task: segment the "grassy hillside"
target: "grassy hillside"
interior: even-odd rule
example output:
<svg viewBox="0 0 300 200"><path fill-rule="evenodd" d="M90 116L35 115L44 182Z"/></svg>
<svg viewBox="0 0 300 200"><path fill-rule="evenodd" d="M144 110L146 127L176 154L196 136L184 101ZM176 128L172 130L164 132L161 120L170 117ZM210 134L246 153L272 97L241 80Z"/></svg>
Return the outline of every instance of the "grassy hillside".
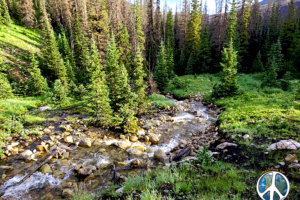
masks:
<svg viewBox="0 0 300 200"><path fill-rule="evenodd" d="M34 52L35 53L39 53L42 45L40 30L34 29L30 29L13 24L10 27L6 26L0 25L0 45L1 53L4 57L2 58L7 64L9 68L9 77L18 80L24 79L26 73L26 69L29 64L29 59L30 53Z"/></svg>

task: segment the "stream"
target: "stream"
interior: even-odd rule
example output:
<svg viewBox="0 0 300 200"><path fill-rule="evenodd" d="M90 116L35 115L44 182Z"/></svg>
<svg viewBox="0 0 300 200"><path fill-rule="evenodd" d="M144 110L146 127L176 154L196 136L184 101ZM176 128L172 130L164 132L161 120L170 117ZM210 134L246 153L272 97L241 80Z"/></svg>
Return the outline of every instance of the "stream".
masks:
<svg viewBox="0 0 300 200"><path fill-rule="evenodd" d="M111 165L115 162L119 163L117 168L118 178L132 176L145 172L163 164L154 160L153 156L155 151L159 149L164 150L169 156L172 150L179 145L179 140L190 140L196 132L204 135L212 122L216 121L217 117L209 112L211 110L198 101L188 101L190 100L179 101L172 99L175 104L176 111L170 112L161 111L153 115L142 116L142 118L150 127L143 126L146 133L153 133L159 136L159 143L150 145L145 142L142 135L137 142L130 142L131 146L140 146L146 149L143 153L139 155L131 154L113 144L125 141L119 137L120 133L88 126L88 131L81 131L81 127L76 127L70 134L76 138L90 137L94 142L91 148L86 148L80 147L70 152L70 157L67 159L52 159L48 162L52 171L46 174L36 171L31 177L21 184L17 186L6 188L11 185L21 180L26 174L30 170L37 166L40 161L44 160L47 153L36 152L36 161L27 162L17 159L17 155L12 156L5 160L1 160L0 165L10 166L14 169L6 173L5 181L0 182L0 193L5 192L1 198L6 200L29 199L61 199L63 189L68 188L79 188L89 190L99 190L113 184L113 172ZM79 164L86 166L91 165L97 167L93 174L84 180L77 177L73 169ZM43 141L51 140L49 136L45 134L42 140L33 143L27 148L32 150ZM138 158L144 165L137 168L130 167L130 163ZM55 124L55 136L63 133L57 128L59 124ZM64 124L69 124L65 117L62 119ZM68 117L72 119L76 120L76 115ZM63 140L59 140L63 143Z"/></svg>

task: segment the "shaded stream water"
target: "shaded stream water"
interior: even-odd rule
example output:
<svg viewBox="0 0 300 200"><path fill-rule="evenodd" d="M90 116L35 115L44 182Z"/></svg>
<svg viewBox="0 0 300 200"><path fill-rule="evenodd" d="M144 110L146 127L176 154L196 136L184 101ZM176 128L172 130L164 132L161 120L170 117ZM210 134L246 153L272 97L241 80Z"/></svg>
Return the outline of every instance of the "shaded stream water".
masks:
<svg viewBox="0 0 300 200"><path fill-rule="evenodd" d="M117 138L101 139L100 145L94 145L90 148L83 148L79 147L71 152L69 159L53 159L48 163L53 171L46 174L40 172L36 172L28 179L23 183L17 186L6 189L7 186L19 181L25 176L29 169L36 167L38 163L34 162L27 163L23 161L17 160L15 156L1 162L0 165L6 165L13 166L14 170L6 174L8 179L0 188L0 192L5 191L4 195L0 198L9 200L24 199L58 199L62 198L62 191L66 182L73 182L73 185L84 185L85 189L89 190L100 189L112 184L112 170L110 166L114 161L130 163L133 160L138 158L144 163L153 168L160 164L153 160L153 152L162 148L165 152L169 152L178 145L180 139L188 139L192 137L193 133L200 132L204 134L205 130L216 118L208 113L208 109L200 102L193 102L172 100L175 104L178 110L171 116L174 122L168 122L162 123L151 130L151 132L161 136L159 144L148 146L142 142L132 142L130 143L145 147L149 153L144 152L142 155L130 155L124 150L111 144L121 141L123 141ZM80 180L75 176L74 167L78 164L82 164L85 166L92 165L97 168L92 179L88 180ZM128 165L124 167L119 166L117 172L122 176L127 176L145 172L146 168L133 169ZM36 156L38 160L43 160L46 154L41 154ZM167 115L162 112L154 120ZM150 116L145 116L145 119L150 119ZM115 132L111 135L118 135ZM95 128L90 130L100 130Z"/></svg>

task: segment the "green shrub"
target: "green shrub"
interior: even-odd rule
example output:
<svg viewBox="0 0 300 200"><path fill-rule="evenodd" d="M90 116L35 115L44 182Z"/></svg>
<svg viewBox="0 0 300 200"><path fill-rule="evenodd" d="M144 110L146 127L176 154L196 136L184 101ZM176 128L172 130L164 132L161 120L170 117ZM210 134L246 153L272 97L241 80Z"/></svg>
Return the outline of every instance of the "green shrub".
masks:
<svg viewBox="0 0 300 200"><path fill-rule="evenodd" d="M197 160L201 165L206 166L210 165L214 160L213 155L212 157L212 152L208 150L208 148L206 144L203 147L203 149L198 151L197 156L196 154Z"/></svg>
<svg viewBox="0 0 300 200"><path fill-rule="evenodd" d="M7 121L9 122L5 122L1 127L10 134L15 134L15 133L19 134L23 129L24 128L22 123L18 121Z"/></svg>

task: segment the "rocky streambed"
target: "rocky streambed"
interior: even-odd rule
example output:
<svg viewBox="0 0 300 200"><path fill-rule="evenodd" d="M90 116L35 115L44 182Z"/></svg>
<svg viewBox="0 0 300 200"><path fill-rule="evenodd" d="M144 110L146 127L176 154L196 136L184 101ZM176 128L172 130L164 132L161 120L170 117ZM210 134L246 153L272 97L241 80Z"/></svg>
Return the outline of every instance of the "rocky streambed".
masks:
<svg viewBox="0 0 300 200"><path fill-rule="evenodd" d="M197 151L202 148L204 144L210 144L219 138L215 123L221 111L211 104L203 103L198 99L191 99L180 101L172 99L175 104L172 108L141 117L142 130L133 135L92 127L85 126L87 120L78 115L73 115L51 116L57 119L56 122L47 123L39 130L43 133L38 136L27 136L19 138L13 138L10 144L6 146L5 155L1 160L0 165L1 184L0 191L2 199L58 199L71 196L77 189L98 190L112 184L123 181L129 176L155 169L158 165L167 165L173 162L175 157L185 148L189 148L187 156L191 157L195 156ZM21 184L13 186L40 165L51 153L54 157L46 164L42 166Z"/></svg>

